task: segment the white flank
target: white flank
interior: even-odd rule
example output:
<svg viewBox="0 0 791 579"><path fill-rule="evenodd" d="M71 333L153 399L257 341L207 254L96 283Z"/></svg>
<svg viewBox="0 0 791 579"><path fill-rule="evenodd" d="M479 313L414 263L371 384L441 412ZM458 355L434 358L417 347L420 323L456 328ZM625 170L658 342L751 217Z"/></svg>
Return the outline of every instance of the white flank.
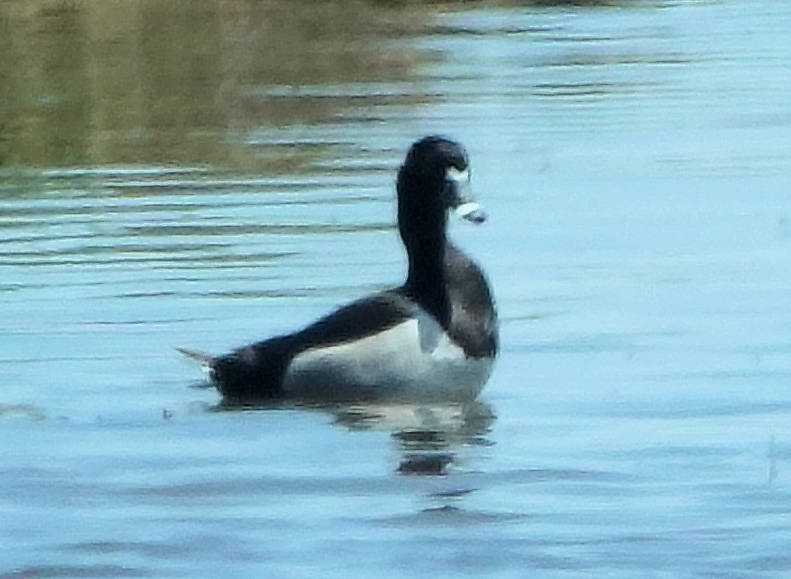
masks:
<svg viewBox="0 0 791 579"><path fill-rule="evenodd" d="M297 355L287 369L283 382L284 391L291 396L330 401L334 400L461 401L471 401L479 394L490 374L493 361L489 359L471 359L466 357L462 349L452 342L438 323L428 314L422 312L418 319L411 319L380 333L355 341L333 346L312 348Z"/></svg>

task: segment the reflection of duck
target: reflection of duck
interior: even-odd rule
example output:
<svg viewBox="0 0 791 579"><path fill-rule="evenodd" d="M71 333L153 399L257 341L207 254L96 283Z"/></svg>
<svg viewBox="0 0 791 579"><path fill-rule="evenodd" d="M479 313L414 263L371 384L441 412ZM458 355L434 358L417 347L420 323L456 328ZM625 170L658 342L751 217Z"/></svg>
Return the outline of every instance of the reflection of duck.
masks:
<svg viewBox="0 0 791 579"><path fill-rule="evenodd" d="M458 442L470 443L481 440L482 436L486 434L495 418L494 410L486 403L478 401L467 403L444 403L418 404L400 403L335 405L320 407L334 415L337 423L353 430L375 430L392 432L394 437L399 441L404 450L428 450L445 448L450 444Z"/></svg>
<svg viewBox="0 0 791 579"><path fill-rule="evenodd" d="M397 442L402 453L397 470L400 474L415 475L447 475L447 468L456 463L456 453L461 447L478 446L489 446L493 443L486 437L495 418L493 410L489 405L479 401L469 403L421 404L361 404L328 406L324 408L335 416L337 423L353 430L370 430L389 431Z"/></svg>
<svg viewBox="0 0 791 579"><path fill-rule="evenodd" d="M463 146L442 137L429 136L413 144L398 174L398 227L410 261L405 285L355 301L298 332L255 343L217 358L185 350L181 352L206 361L213 381L227 402L248 402L270 397L329 401L360 400L463 401L475 399L488 378L497 349L497 319L489 288L480 268L446 239L447 212L452 208L469 221L480 224L485 218L481 208L469 198L469 162Z"/></svg>
<svg viewBox="0 0 791 579"><path fill-rule="evenodd" d="M207 409L218 412L246 410L297 410L327 414L333 417L335 424L354 432L372 431L387 432L397 446L400 455L396 472L405 475L448 475L448 467L458 466L457 456L464 449L490 447L495 443L487 436L496 417L493 407L479 400L464 403L454 402L439 403L375 402L331 403L306 402L280 398L269 398L256 401L248 401L243 405L225 400Z"/></svg>

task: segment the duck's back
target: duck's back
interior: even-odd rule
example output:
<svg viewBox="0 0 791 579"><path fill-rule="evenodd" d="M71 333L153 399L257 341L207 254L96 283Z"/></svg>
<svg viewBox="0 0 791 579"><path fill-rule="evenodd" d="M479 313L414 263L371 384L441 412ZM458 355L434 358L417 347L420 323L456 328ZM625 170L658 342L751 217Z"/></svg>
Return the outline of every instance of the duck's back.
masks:
<svg viewBox="0 0 791 579"><path fill-rule="evenodd" d="M293 334L275 337L240 348L228 354L214 359L210 364L212 379L227 400L242 400L300 395L294 391L294 360L303 353L351 344L358 344L370 336L380 334L414 316L415 305L395 291L386 291L353 302L316 321L302 330ZM316 382L315 377L311 371L311 382Z"/></svg>

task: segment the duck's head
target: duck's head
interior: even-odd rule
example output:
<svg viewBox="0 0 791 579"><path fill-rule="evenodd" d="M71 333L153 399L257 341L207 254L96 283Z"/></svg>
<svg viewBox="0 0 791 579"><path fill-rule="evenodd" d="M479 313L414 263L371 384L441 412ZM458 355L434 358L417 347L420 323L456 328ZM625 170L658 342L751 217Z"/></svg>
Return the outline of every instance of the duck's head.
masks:
<svg viewBox="0 0 791 579"><path fill-rule="evenodd" d="M448 210L454 210L462 218L474 223L481 223L487 219L482 207L473 200L470 187L470 168L467 152L461 144L441 136L427 136L414 143L409 150L398 175L399 219L407 217L418 218L418 215L440 215L444 218Z"/></svg>

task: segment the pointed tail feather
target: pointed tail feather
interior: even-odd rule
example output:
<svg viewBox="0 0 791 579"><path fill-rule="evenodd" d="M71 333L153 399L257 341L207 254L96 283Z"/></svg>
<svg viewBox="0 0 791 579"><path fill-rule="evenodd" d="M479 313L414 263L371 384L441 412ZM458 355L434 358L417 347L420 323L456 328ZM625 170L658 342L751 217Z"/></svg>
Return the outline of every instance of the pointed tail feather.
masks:
<svg viewBox="0 0 791 579"><path fill-rule="evenodd" d="M180 346L176 346L175 349L188 358L198 361L201 365L203 370L210 373L214 360L215 362L215 356L202 351Z"/></svg>

